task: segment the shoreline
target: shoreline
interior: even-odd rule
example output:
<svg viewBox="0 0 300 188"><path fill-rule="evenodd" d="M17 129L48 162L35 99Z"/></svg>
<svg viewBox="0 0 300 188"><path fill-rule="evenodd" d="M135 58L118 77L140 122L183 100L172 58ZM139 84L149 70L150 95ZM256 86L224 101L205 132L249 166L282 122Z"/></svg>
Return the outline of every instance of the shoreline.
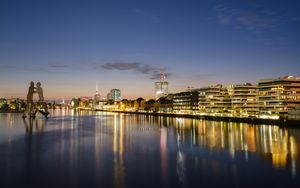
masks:
<svg viewBox="0 0 300 188"><path fill-rule="evenodd" d="M244 123L255 124L263 124L274 125L294 127L300 128L300 120L296 120L276 119L269 119L242 117L235 117L221 116L201 115L181 114L165 113L145 112L124 111L112 110L101 110L98 109L94 110L90 110L93 111L112 112L116 113L133 114L145 115L158 116L168 117L198 119L214 121L238 122ZM85 109L78 109L81 110L87 110Z"/></svg>
<svg viewBox="0 0 300 188"><path fill-rule="evenodd" d="M197 119L204 120L215 121L236 122L254 124L260 125L264 124L271 125L275 125L287 127L295 127L300 128L300 120L275 119L265 119L253 117L234 117L222 116L202 115L181 114L167 113L147 112L126 111L114 110L106 110L94 109L96 110L88 109L82 109L78 108L73 110L86 111L92 111L111 112L115 113L132 114L143 115L156 116L156 117L160 116L164 117L183 118ZM0 111L0 113L24 113L21 111Z"/></svg>

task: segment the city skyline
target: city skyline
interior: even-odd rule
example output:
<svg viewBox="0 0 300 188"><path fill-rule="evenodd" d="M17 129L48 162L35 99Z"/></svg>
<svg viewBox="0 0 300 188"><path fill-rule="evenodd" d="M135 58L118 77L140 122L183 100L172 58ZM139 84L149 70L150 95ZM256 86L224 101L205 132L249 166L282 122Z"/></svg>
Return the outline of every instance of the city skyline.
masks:
<svg viewBox="0 0 300 188"><path fill-rule="evenodd" d="M120 88L123 98L154 97L154 82L159 80L159 72L162 68L166 73L170 94L185 90L189 86L200 87L218 84L241 84L247 82L256 84L259 79L279 77L286 75L299 76L299 59L300 39L298 35L300 28L300 3L295 1L276 1L271 4L266 1L246 1L242 3L238 1L211 1L186 3L175 1L162 3L157 1L145 2L134 1L113 3L114 2L76 1L69 2L47 1L40 2L36 1L23 2L19 1L1 1L0 6L0 23L2 27L0 31L0 97L16 97L25 98L30 81L40 81L44 89L46 99L57 99L84 96L93 96L95 92L95 83L99 84L99 93L103 96L113 88Z"/></svg>

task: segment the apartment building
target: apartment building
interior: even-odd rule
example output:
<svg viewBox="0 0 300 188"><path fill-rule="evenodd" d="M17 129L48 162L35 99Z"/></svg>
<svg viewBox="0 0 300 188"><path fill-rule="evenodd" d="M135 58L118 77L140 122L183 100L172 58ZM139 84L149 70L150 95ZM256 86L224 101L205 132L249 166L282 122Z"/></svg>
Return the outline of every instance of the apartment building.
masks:
<svg viewBox="0 0 300 188"><path fill-rule="evenodd" d="M295 106L300 104L300 77L288 76L281 77L272 79L264 79L259 81L258 86L258 99L259 111L261 115L275 115L279 116L286 117L289 109L295 108Z"/></svg>

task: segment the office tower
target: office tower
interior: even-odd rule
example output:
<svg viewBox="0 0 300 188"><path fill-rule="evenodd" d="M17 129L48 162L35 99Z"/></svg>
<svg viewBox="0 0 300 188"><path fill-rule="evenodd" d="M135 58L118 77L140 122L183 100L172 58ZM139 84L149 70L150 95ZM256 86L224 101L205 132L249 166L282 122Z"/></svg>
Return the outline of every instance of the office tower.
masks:
<svg viewBox="0 0 300 188"><path fill-rule="evenodd" d="M101 100L101 97L98 91L98 84L96 84L96 91L94 96L94 100L95 102Z"/></svg>
<svg viewBox="0 0 300 188"><path fill-rule="evenodd" d="M160 98L160 97L164 97L168 95L168 82L164 80L166 79L166 78L164 73L162 71L160 74L160 81L158 82L153 83L155 84L155 98L156 100Z"/></svg>
<svg viewBox="0 0 300 188"><path fill-rule="evenodd" d="M121 101L121 93L120 89L111 89L110 93L107 95L109 101L110 100L117 101Z"/></svg>

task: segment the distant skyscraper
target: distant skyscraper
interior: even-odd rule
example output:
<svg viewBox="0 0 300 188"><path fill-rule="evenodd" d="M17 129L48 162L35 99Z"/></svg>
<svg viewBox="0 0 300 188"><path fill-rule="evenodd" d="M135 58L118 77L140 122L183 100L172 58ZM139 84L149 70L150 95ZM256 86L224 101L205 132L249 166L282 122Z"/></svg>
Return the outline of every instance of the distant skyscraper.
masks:
<svg viewBox="0 0 300 188"><path fill-rule="evenodd" d="M63 96L63 98L61 104L65 104L65 100Z"/></svg>
<svg viewBox="0 0 300 188"><path fill-rule="evenodd" d="M160 98L161 97L167 96L168 94L168 82L165 81L166 78L164 73L162 71L160 74L160 80L159 82L155 82L155 98L156 100Z"/></svg>
<svg viewBox="0 0 300 188"><path fill-rule="evenodd" d="M98 101L102 98L101 97L98 91L98 84L96 84L96 91L94 96L94 100L97 101Z"/></svg>
<svg viewBox="0 0 300 188"><path fill-rule="evenodd" d="M121 99L121 93L120 89L111 89L110 94L109 92L107 96L108 100L120 101Z"/></svg>

